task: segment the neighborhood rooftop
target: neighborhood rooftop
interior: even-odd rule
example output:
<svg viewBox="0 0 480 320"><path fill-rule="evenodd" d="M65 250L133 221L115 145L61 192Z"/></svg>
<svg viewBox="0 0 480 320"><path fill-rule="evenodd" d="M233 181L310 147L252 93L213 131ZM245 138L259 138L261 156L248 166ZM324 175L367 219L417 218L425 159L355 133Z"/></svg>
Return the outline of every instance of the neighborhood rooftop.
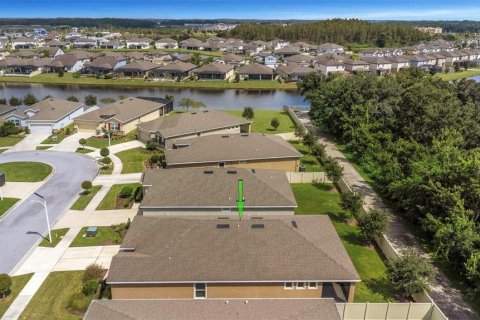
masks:
<svg viewBox="0 0 480 320"><path fill-rule="evenodd" d="M28 107L24 110L34 110L36 113L28 119L32 121L57 120L74 111L83 106L83 102L75 102L61 99L53 98L47 98Z"/></svg>
<svg viewBox="0 0 480 320"><path fill-rule="evenodd" d="M148 283L243 282L315 281L319 282L340 281L361 281L328 216L310 216L278 217L268 219L220 220L216 218L169 218L136 216L133 221L117 255L113 257L107 280L109 284ZM219 228L218 224L228 224L229 228Z"/></svg>

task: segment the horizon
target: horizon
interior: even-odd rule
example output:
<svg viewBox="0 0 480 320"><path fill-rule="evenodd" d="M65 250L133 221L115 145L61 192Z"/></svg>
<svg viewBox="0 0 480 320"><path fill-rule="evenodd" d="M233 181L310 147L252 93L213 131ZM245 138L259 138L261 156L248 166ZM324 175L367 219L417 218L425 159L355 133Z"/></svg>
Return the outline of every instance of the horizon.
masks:
<svg viewBox="0 0 480 320"><path fill-rule="evenodd" d="M447 0L429 1L423 1L405 0L401 2L374 0L364 3L352 3L346 0L337 0L334 4L324 0L304 0L301 6L282 0L265 0L260 3L250 0L245 0L241 3L216 0L184 0L181 5L173 3L163 3L152 0L145 0L134 2L126 0L112 0L100 1L86 0L82 1L81 6L72 6L72 1L64 1L60 2L53 0L38 1L34 0L24 0L19 3L9 2L2 4L2 12L0 18L105 18L152 19L199 19L278 20L322 20L338 18L343 19L356 19L382 21L447 21L480 20L480 7L476 1L469 0L453 4Z"/></svg>

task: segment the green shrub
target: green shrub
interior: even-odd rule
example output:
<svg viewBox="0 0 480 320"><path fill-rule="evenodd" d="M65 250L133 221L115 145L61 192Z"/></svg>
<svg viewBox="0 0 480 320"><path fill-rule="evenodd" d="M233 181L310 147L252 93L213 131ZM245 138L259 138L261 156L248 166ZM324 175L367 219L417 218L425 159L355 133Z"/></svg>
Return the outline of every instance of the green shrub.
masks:
<svg viewBox="0 0 480 320"><path fill-rule="evenodd" d="M143 191L142 187L137 187L135 190L134 195L133 193L133 197L135 201L136 202L141 202L143 198Z"/></svg>
<svg viewBox="0 0 480 320"><path fill-rule="evenodd" d="M364 202L362 197L360 194L349 191L341 194L340 203L341 208L345 211L352 214L353 216L357 216L357 215L361 208Z"/></svg>
<svg viewBox="0 0 480 320"><path fill-rule="evenodd" d="M155 142L151 141L149 141L146 146L146 149L150 151L153 151L157 149L157 144Z"/></svg>
<svg viewBox="0 0 480 320"><path fill-rule="evenodd" d="M159 163L160 161L160 155L156 154L152 155L150 158L150 162L153 163Z"/></svg>
<svg viewBox="0 0 480 320"><path fill-rule="evenodd" d="M6 121L1 127L0 125L0 136L7 136L14 135L18 134L22 132L22 130L20 127L16 127L14 123L10 121Z"/></svg>
<svg viewBox="0 0 480 320"><path fill-rule="evenodd" d="M101 266L97 264L90 264L86 269L83 276L82 280L84 284L90 280L94 280L98 281L102 280L103 272L103 270Z"/></svg>
<svg viewBox="0 0 480 320"><path fill-rule="evenodd" d="M68 126L65 130L65 133L67 136L71 134L71 130Z"/></svg>
<svg viewBox="0 0 480 320"><path fill-rule="evenodd" d="M89 189L93 188L92 187L92 182L87 180L86 180L82 182L81 186L85 193L88 193Z"/></svg>
<svg viewBox="0 0 480 320"><path fill-rule="evenodd" d="M95 294L98 288L99 284L98 280L92 279L93 280L89 280L83 284L82 289L82 293L87 296Z"/></svg>
<svg viewBox="0 0 480 320"><path fill-rule="evenodd" d="M12 281L11 277L7 274L3 273L4 274L0 274L0 294L2 294L3 298L4 299L10 292L11 287L12 285Z"/></svg>
<svg viewBox="0 0 480 320"><path fill-rule="evenodd" d="M102 157L106 157L108 156L110 152L108 148L107 147L103 147L102 149L101 147L100 154Z"/></svg>
<svg viewBox="0 0 480 320"><path fill-rule="evenodd" d="M73 294L70 298L68 302L68 307L76 311L81 312L85 312L88 308L89 305L91 301L91 299L79 291L78 293Z"/></svg>
<svg viewBox="0 0 480 320"><path fill-rule="evenodd" d="M358 226L360 229L363 237L368 243L373 244L375 240L379 238L383 233L387 231L388 225L388 216L386 212L382 210L378 209L374 209L366 213L360 213L357 218L358 222Z"/></svg>
<svg viewBox="0 0 480 320"><path fill-rule="evenodd" d="M277 117L273 117L275 118L272 118L270 124L274 129L275 130L277 130L280 125L280 122L278 118Z"/></svg>
<svg viewBox="0 0 480 320"><path fill-rule="evenodd" d="M109 165L113 162L112 161L109 157L105 157L101 159L101 162L106 165L108 166Z"/></svg>
<svg viewBox="0 0 480 320"><path fill-rule="evenodd" d="M133 194L134 191L132 187L130 186L125 186L121 189L120 193L120 197L124 199L130 198Z"/></svg>

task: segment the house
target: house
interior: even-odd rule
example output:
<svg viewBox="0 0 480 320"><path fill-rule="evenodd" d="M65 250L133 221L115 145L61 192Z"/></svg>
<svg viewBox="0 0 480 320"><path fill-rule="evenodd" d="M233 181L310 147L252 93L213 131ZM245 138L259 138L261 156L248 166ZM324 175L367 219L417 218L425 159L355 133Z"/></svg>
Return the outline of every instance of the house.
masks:
<svg viewBox="0 0 480 320"><path fill-rule="evenodd" d="M288 81L298 81L304 79L306 76L308 74L315 71L313 68L311 68L304 66L292 64L290 64L286 66L281 66L277 67L275 71L279 76Z"/></svg>
<svg viewBox="0 0 480 320"><path fill-rule="evenodd" d="M180 48L186 50L203 50L204 44L203 42L197 39L193 38L189 38L180 42Z"/></svg>
<svg viewBox="0 0 480 320"><path fill-rule="evenodd" d="M67 54L61 55L56 57L52 60L46 65L47 72L58 72L62 71L67 72L76 72L81 70L86 60L77 59L79 58L73 54Z"/></svg>
<svg viewBox="0 0 480 320"><path fill-rule="evenodd" d="M407 56L407 57L410 61L410 67L423 68L425 69L428 68L428 58L424 55L415 55L411 56Z"/></svg>
<svg viewBox="0 0 480 320"><path fill-rule="evenodd" d="M48 58L32 59L26 59L8 58L0 61L0 73L6 75L7 75L32 76L39 74L46 69L46 65L52 60Z"/></svg>
<svg viewBox="0 0 480 320"><path fill-rule="evenodd" d="M209 135L220 134L226 134L246 132L250 132L250 126L252 122L243 118L233 116L221 111L215 110L202 110L204 111L187 112L163 117L147 122L141 123L137 125L138 135L139 140L144 142L153 141L158 143L164 145L167 140L175 139L190 138Z"/></svg>
<svg viewBox="0 0 480 320"><path fill-rule="evenodd" d="M119 77L142 78L147 77L150 71L158 67L158 64L148 61L135 61L128 64L122 66L116 69L115 72Z"/></svg>
<svg viewBox="0 0 480 320"><path fill-rule="evenodd" d="M80 132L84 132L95 133L100 132L104 129L110 130L117 134L124 135L136 129L136 125L141 122L145 122L153 120L165 114L170 107L171 103L154 101L143 99L130 97L113 103L75 118L74 124L76 129Z"/></svg>
<svg viewBox="0 0 480 320"><path fill-rule="evenodd" d="M297 54L297 55L290 56L283 59L286 64L289 65L297 65L307 67L311 66L314 59L314 57L306 55L301 54Z"/></svg>
<svg viewBox="0 0 480 320"><path fill-rule="evenodd" d="M148 49L152 46L150 45L153 41L154 40L147 38L132 38L126 40L126 47L129 49Z"/></svg>
<svg viewBox="0 0 480 320"><path fill-rule="evenodd" d="M282 171L276 170L252 169L239 168L235 169L223 168L183 168L165 170L151 169L146 171L142 177L143 199L139 207L139 215L155 217L162 216L204 216L213 215L234 218L238 216L237 206L238 190L238 181L242 180L245 187L243 194L245 201L243 216L265 216L294 215L294 209L298 206L286 175Z"/></svg>
<svg viewBox="0 0 480 320"><path fill-rule="evenodd" d="M127 58L123 57L108 55L104 55L106 56L99 57L90 62L90 61L85 63L84 66L85 73L94 74L106 74L114 72L117 69L127 64Z"/></svg>
<svg viewBox="0 0 480 320"><path fill-rule="evenodd" d="M462 54L456 51L452 51L454 52L442 52L442 54L446 59L445 67L452 67L455 63L460 61Z"/></svg>
<svg viewBox="0 0 480 320"><path fill-rule="evenodd" d="M150 71L153 78L168 79L172 80L177 79L181 79L190 76L192 71L198 67L192 63L188 63L179 60L172 62L162 66L158 66L154 69Z"/></svg>
<svg viewBox="0 0 480 320"><path fill-rule="evenodd" d="M34 51L42 57L54 58L61 55L64 55L65 53L61 48L55 47L41 47Z"/></svg>
<svg viewBox="0 0 480 320"><path fill-rule="evenodd" d="M17 111L14 113L4 117L5 121L13 121L18 126L28 127L31 132L52 133L72 123L74 118L85 113L89 107L81 102L74 102L66 100L53 98L48 98L27 107L21 111Z"/></svg>
<svg viewBox="0 0 480 320"><path fill-rule="evenodd" d="M234 75L234 66L230 65L218 63L211 63L193 70L192 72L197 75L199 80L226 80Z"/></svg>
<svg viewBox="0 0 480 320"><path fill-rule="evenodd" d="M0 124L2 124L5 122L4 117L8 115L16 112L16 108L17 107L4 104L0 104ZM20 126L20 123L16 123L16 126Z"/></svg>
<svg viewBox="0 0 480 320"><path fill-rule="evenodd" d="M143 60L145 59L145 55L144 52L132 51L128 51L130 52L125 52L124 55L127 59L131 61L138 60ZM109 52L111 53L106 53L108 54L115 53L113 52Z"/></svg>
<svg viewBox="0 0 480 320"><path fill-rule="evenodd" d="M342 60L345 66L345 71L355 74L359 72L368 72L369 70L369 63L365 61L361 60L351 59L344 59Z"/></svg>
<svg viewBox="0 0 480 320"><path fill-rule="evenodd" d="M54 48L58 48L62 49L66 47L67 47L67 43L62 41L56 40L52 40L45 43L46 48L47 47Z"/></svg>
<svg viewBox="0 0 480 320"><path fill-rule="evenodd" d="M343 62L339 60L329 59L330 58L319 57L321 58L315 60L314 63L314 67L315 69L320 71L325 75L329 75L333 73L341 73L345 72L345 66Z"/></svg>
<svg viewBox="0 0 480 320"><path fill-rule="evenodd" d="M144 59L157 64L163 65L169 63L173 61L173 57L169 54L165 52L158 50L154 50L156 51L150 51L144 54Z"/></svg>
<svg viewBox="0 0 480 320"><path fill-rule="evenodd" d="M193 54L175 54L174 56L174 60L178 60L182 62L190 62L193 56Z"/></svg>
<svg viewBox="0 0 480 320"><path fill-rule="evenodd" d="M258 62L262 63L267 66L271 68L276 68L277 66L277 59L273 54L266 52L262 52L258 54L256 54L252 57Z"/></svg>
<svg viewBox="0 0 480 320"><path fill-rule="evenodd" d="M253 217L240 220L233 218L225 220L214 217L155 217L135 216L117 255L113 257L106 281L111 287L112 299L165 299L170 301L180 299L228 299L232 298L255 299L332 298L339 302L345 301L352 302L356 284L361 280L327 214L312 216L283 216L259 219Z"/></svg>
<svg viewBox="0 0 480 320"><path fill-rule="evenodd" d="M281 39L275 39L275 40L268 42L265 47L266 49L275 50L281 49L289 45L289 42L285 40Z"/></svg>
<svg viewBox="0 0 480 320"><path fill-rule="evenodd" d="M24 37L21 37L11 40L11 47L13 50L24 49L34 49L38 47L37 41L33 40L35 39Z"/></svg>
<svg viewBox="0 0 480 320"><path fill-rule="evenodd" d="M156 41L155 42L155 48L160 49L177 49L178 47L178 42L175 40L168 38L163 38Z"/></svg>
<svg viewBox="0 0 480 320"><path fill-rule="evenodd" d="M102 42L100 45L101 50L102 49L114 49L112 50L120 49L124 48L124 44L122 42L114 40L106 42Z"/></svg>
<svg viewBox="0 0 480 320"><path fill-rule="evenodd" d="M380 57L378 58L370 57L372 58L364 58L364 61L368 62L370 71L378 75L382 76L391 72L392 67L392 63L388 60Z"/></svg>
<svg viewBox="0 0 480 320"><path fill-rule="evenodd" d="M297 55L300 53L298 49L299 48L288 46L282 48L281 49L275 50L274 55L280 58L284 58L292 56Z"/></svg>
<svg viewBox="0 0 480 320"><path fill-rule="evenodd" d="M240 80L274 80L274 74L273 69L261 64L247 64L237 69L237 73L239 76Z"/></svg>
<svg viewBox="0 0 480 320"><path fill-rule="evenodd" d="M96 48L98 44L97 41L97 40L89 38L82 37L75 39L73 42L73 47L79 49L89 49Z"/></svg>
<svg viewBox="0 0 480 320"><path fill-rule="evenodd" d="M325 43L318 46L317 47L317 53L320 54L343 54L344 52L345 51L343 46L331 43Z"/></svg>
<svg viewBox="0 0 480 320"><path fill-rule="evenodd" d="M211 135L179 140L173 139L166 142L165 152L166 164L167 168L192 167L232 167L243 168L276 169L291 172L298 171L300 159L302 154L282 138L275 135L266 135L258 133L243 133L237 134Z"/></svg>
<svg viewBox="0 0 480 320"><path fill-rule="evenodd" d="M410 60L405 56L393 56L385 58L390 62L391 62L391 71L392 73L396 73L403 69L408 68L410 68Z"/></svg>
<svg viewBox="0 0 480 320"><path fill-rule="evenodd" d="M242 56L234 54L228 54L224 56L218 58L218 62L223 62L223 63L231 65L236 66L242 65L246 63L246 59Z"/></svg>
<svg viewBox="0 0 480 320"><path fill-rule="evenodd" d="M0 50L5 50L9 41L7 37L7 39L1 39L0 37Z"/></svg>
<svg viewBox="0 0 480 320"><path fill-rule="evenodd" d="M93 300L84 318L86 320L120 320L119 315L132 320L168 320L189 319L193 320L214 319L225 319L248 320L256 319L269 320L341 320L340 316L333 299L311 298L302 299L255 299L251 300L239 299L224 299L160 300Z"/></svg>

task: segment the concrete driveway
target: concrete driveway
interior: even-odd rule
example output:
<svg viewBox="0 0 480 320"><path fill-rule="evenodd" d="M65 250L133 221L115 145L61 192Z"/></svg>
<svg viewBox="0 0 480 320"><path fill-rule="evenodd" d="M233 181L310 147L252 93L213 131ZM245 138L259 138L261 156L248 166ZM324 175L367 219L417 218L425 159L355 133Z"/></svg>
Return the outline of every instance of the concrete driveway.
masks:
<svg viewBox="0 0 480 320"><path fill-rule="evenodd" d="M22 161L44 162L53 166L55 170L52 176L36 191L46 198L49 214L50 224L54 225L57 220L69 207L72 201L81 190L81 182L85 180L91 180L97 175L98 167L92 159L86 156L74 153L70 153L50 151L30 151L26 152L5 153L0 156L0 163ZM31 195L19 205L0 220L0 273L10 273L22 259L38 242L47 231L45 215L42 204L34 201L38 199L35 195Z"/></svg>
<svg viewBox="0 0 480 320"><path fill-rule="evenodd" d="M71 135L62 140L61 142L53 146L50 150L55 151L75 152L77 148L81 147L80 146L79 141L82 138L86 139L94 135L91 133L86 133L80 132Z"/></svg>
<svg viewBox="0 0 480 320"><path fill-rule="evenodd" d="M31 133L27 135L26 135L24 139L19 142L15 145L9 148L5 153L23 151L27 151L36 150L36 147L43 141L48 138L51 134L47 133Z"/></svg>

